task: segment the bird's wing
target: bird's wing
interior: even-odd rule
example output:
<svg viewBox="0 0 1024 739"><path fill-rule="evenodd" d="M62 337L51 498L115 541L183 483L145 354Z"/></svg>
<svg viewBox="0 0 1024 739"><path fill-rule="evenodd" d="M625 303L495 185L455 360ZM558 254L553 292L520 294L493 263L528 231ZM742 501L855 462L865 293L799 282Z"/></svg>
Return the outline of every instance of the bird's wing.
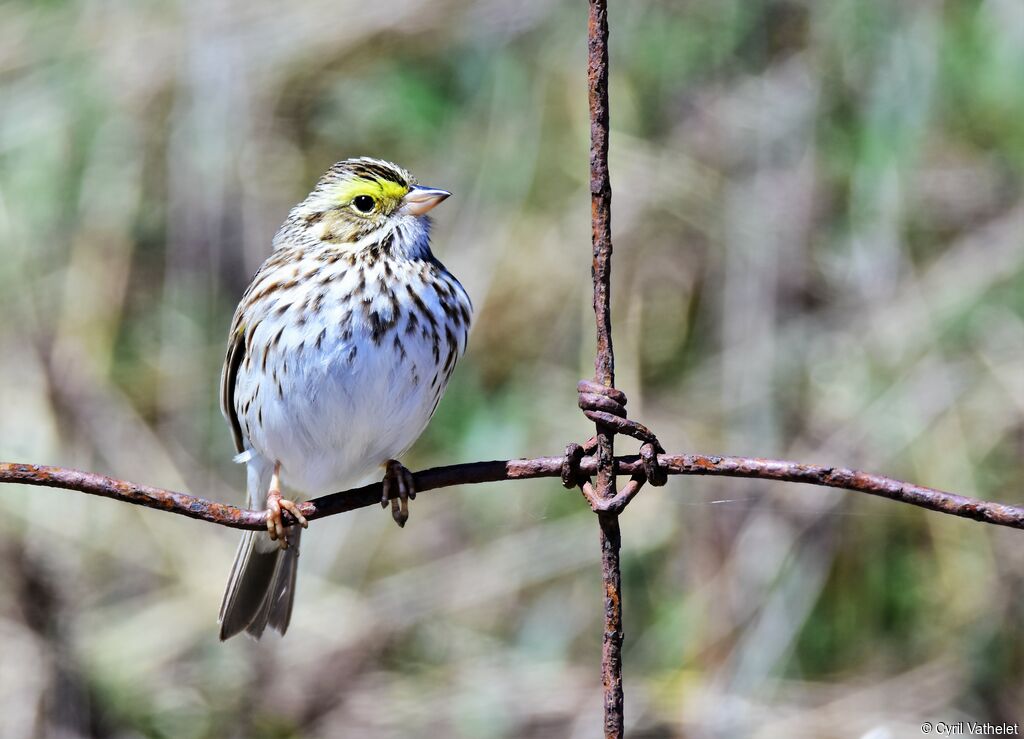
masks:
<svg viewBox="0 0 1024 739"><path fill-rule="evenodd" d="M242 453L245 449L242 431L235 406L235 397L237 374L246 354L246 339L244 327L236 317L232 329L221 377L221 405L222 413L230 425L237 452Z"/></svg>

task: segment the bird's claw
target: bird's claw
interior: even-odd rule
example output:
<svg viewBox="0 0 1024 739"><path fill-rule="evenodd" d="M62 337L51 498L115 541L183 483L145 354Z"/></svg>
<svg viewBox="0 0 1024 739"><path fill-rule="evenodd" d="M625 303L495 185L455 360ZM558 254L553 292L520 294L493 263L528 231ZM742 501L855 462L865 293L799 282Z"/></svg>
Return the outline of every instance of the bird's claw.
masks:
<svg viewBox="0 0 1024 739"><path fill-rule="evenodd" d="M287 530L283 523L282 509L288 511L303 528L308 528L308 521L302 514L295 502L289 499L282 498L280 490L271 489L267 497L267 525L268 533L271 539L279 542L281 549L287 549L288 545Z"/></svg>
<svg viewBox="0 0 1024 739"><path fill-rule="evenodd" d="M382 495L381 502L382 508L386 508L390 501L392 517L400 527L404 527L409 517L408 501L416 498L416 493L413 474L397 460L389 460L385 465L385 473L382 483Z"/></svg>

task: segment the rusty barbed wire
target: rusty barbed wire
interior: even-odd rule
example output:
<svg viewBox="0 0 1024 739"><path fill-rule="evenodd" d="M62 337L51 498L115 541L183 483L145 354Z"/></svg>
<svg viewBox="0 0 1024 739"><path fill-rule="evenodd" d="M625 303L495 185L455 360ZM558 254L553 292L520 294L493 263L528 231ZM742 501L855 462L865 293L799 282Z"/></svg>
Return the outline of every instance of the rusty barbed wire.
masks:
<svg viewBox="0 0 1024 739"><path fill-rule="evenodd" d="M695 454L660 454L657 463L669 475L736 477L798 483L863 493L978 522L1024 530L1024 507L972 498L887 477L851 469L782 460ZM265 512L245 509L182 493L68 468L32 464L0 463L0 484L20 484L58 488L113 499L237 529L265 530ZM562 476L563 456L487 461L430 468L412 474L419 493L453 486ZM298 505L304 516L314 520L380 504L381 486L380 482L323 496ZM637 454L616 457L615 472L619 475L643 474L643 461ZM580 459L579 470L586 475L596 474L597 460L589 455ZM623 501L615 499L604 504L621 510Z"/></svg>
<svg viewBox="0 0 1024 739"><path fill-rule="evenodd" d="M609 393L614 403L614 358L610 304L612 243L611 226L611 203L612 195L608 163L609 111L608 86L609 70L607 0L590 0L588 7L588 96L590 123L590 185L591 197L593 305L596 327L595 377L589 392L595 402ZM603 505L617 499L614 452L614 436L622 419L617 415L601 409L583 410L596 425L596 441L594 451L597 461L596 490L587 482L579 487L598 516L604 593L604 625L602 651L603 719L605 736L609 739L621 737L624 731L624 703L621 654L623 639L620 556L621 534L618 518L619 510ZM630 481L626 490L630 498L639 492L644 481L637 478Z"/></svg>

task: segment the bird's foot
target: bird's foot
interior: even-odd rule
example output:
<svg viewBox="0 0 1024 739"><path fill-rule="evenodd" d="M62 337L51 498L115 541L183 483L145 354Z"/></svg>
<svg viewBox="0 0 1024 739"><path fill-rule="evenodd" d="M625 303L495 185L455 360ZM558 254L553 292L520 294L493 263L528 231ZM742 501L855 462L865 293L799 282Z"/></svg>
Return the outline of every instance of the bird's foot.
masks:
<svg viewBox="0 0 1024 739"><path fill-rule="evenodd" d="M295 502L289 499L282 498L281 491L273 487L267 494L267 528L271 539L279 542L281 549L287 549L288 545L287 529L284 525L282 514L282 510L288 511L303 528L308 528L308 521L301 513Z"/></svg>
<svg viewBox="0 0 1024 739"><path fill-rule="evenodd" d="M385 463L385 474L382 481L382 493L381 504L384 509L390 501L392 517L400 527L404 527L409 515L408 501L416 498L416 491L412 473L398 461L393 459Z"/></svg>

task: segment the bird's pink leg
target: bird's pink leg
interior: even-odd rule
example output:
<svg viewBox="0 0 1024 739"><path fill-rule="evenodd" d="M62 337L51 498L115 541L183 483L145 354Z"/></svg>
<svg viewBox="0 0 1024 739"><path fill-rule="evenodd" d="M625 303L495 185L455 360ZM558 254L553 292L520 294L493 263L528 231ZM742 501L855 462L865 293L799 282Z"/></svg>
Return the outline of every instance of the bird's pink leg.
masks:
<svg viewBox="0 0 1024 739"><path fill-rule="evenodd" d="M280 462L276 462L267 497L267 529L272 540L279 541L281 549L286 549L288 545L287 533L283 522L281 513L282 509L287 510L303 528L308 528L308 521L301 513L296 505L292 500L283 498L281 494L280 473Z"/></svg>

